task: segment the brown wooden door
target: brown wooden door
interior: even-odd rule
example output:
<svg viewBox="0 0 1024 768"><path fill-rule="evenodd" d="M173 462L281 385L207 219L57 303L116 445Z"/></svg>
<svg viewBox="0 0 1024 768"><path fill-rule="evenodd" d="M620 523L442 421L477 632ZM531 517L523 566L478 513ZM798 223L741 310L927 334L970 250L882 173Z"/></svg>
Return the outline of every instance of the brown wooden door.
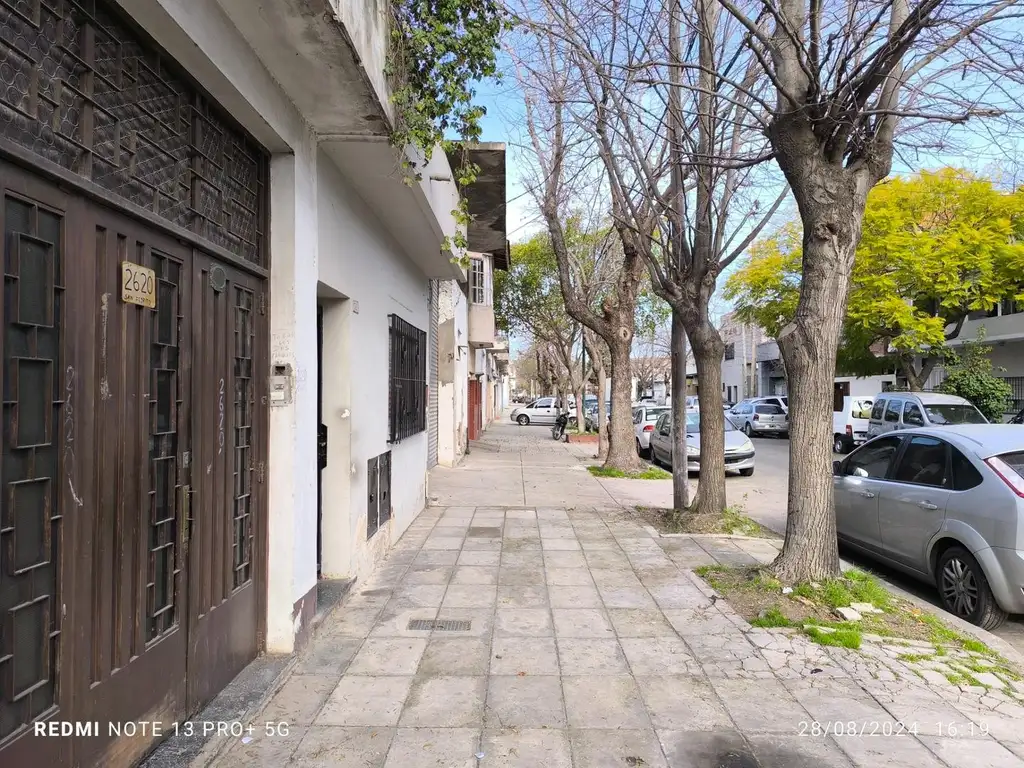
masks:
<svg viewBox="0 0 1024 768"><path fill-rule="evenodd" d="M191 513L189 614L188 701L193 708L213 697L258 653L259 568L261 496L256 490L262 475L262 445L264 433L258 372L264 364L257 335L261 285L256 279L195 250L193 276L195 304L195 346L193 387L195 448Z"/></svg>
<svg viewBox="0 0 1024 768"><path fill-rule="evenodd" d="M79 554L74 597L75 719L102 722L161 721L166 731L187 713L186 687L187 629L187 527L185 523L191 467L190 373L191 251L129 218L84 202L75 255L83 266L82 284L75 287L88 300L79 316L81 365L75 388L84 406L75 413L89 411L75 456L81 484L75 515L80 523L75 545ZM154 743L152 736L116 737L76 739L75 758L79 765L129 766ZM153 309L121 301L121 264L124 260L155 270L156 305Z"/></svg>
<svg viewBox="0 0 1024 768"><path fill-rule="evenodd" d="M64 615L73 550L68 544L69 487L62 482L62 472L73 461L66 435L74 439L74 427L64 423L66 370L71 370L66 288L71 282L68 275L68 201L62 192L0 162L0 230L3 234L4 291L0 293L4 329L1 335L3 393L0 516L0 766L62 766L71 765L71 740L32 736L31 723L35 718L68 719L74 659L70 653L72 625Z"/></svg>

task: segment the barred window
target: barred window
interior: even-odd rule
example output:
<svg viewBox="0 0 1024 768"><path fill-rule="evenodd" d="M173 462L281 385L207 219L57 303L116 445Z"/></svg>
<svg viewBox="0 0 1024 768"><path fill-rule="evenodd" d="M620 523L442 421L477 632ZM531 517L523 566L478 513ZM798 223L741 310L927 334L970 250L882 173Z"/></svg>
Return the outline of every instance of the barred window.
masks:
<svg viewBox="0 0 1024 768"><path fill-rule="evenodd" d="M390 366L389 381L389 443L397 443L426 429L426 333L392 313L389 317Z"/></svg>
<svg viewBox="0 0 1024 768"><path fill-rule="evenodd" d="M735 343L730 343L725 346L724 358L726 361L735 359Z"/></svg>

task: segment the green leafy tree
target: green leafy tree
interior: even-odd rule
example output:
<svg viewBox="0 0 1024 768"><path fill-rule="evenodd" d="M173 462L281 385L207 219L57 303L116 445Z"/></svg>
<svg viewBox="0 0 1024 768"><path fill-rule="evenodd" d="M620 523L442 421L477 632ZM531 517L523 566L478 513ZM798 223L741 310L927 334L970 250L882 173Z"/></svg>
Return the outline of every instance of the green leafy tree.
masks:
<svg viewBox="0 0 1024 768"><path fill-rule="evenodd" d="M905 179L894 179L870 192L864 218L864 232L856 255L837 365L851 375L870 375L898 365L913 389L920 389L935 366L947 357L945 343L958 336L970 312L991 309L1001 301L1024 299L1024 190L1002 193L991 182L953 168ZM789 224L774 236L752 245L748 261L726 282L726 297L734 301L743 320L759 324L775 338L795 316L801 284L802 258L802 232L798 223Z"/></svg>
<svg viewBox="0 0 1024 768"><path fill-rule="evenodd" d="M999 423L1012 404L1013 388L1003 379L993 375L994 368L989 356L992 348L983 345L984 333L981 333L977 342L965 344L961 352L955 356L954 361L947 371L947 377L939 387L940 391L962 397L973 403L989 421Z"/></svg>
<svg viewBox="0 0 1024 768"><path fill-rule="evenodd" d="M497 53L502 33L510 23L505 6L498 0L396 0L392 3L391 48L386 71L393 83L391 100L396 109L397 121L391 135L391 143L398 147L414 146L428 158L439 145L460 159L454 169L460 188L473 184L480 170L458 150L464 144L479 141L482 132L481 121L487 109L478 102L475 84L485 80L498 78ZM468 242L464 230L469 223L468 209L463 195L458 208L451 212L462 227L454 237L445 241L444 248L453 252L460 263L465 263ZM411 184L418 176L418 170L406 160L406 183ZM458 141L449 138L454 133Z"/></svg>

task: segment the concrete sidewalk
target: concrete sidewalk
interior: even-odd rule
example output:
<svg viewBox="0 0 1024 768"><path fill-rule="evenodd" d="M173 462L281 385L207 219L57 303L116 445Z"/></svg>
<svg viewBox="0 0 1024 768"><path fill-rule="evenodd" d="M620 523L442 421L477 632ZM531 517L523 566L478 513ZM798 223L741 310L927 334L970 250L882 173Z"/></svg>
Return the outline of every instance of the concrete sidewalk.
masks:
<svg viewBox="0 0 1024 768"><path fill-rule="evenodd" d="M667 480L648 481L594 477L586 471L586 464L598 464L596 444L569 444L552 440L549 428L536 426L521 427L506 418L491 424L457 468L436 467L430 471L429 485L430 503L439 506L474 506L482 503L512 505L564 507L672 507L672 484ZM778 461L779 447L788 445L785 441L759 440L758 476L752 477L728 476L727 487L729 502L757 512L754 519L778 530L785 530L786 476ZM691 479L691 492L696 492L697 480Z"/></svg>
<svg viewBox="0 0 1024 768"><path fill-rule="evenodd" d="M379 570L328 617L286 680L252 721L253 732L231 743L213 764L222 768L571 768L839 768L912 765L916 768L1024 768L1024 686L995 680L992 688L955 686L941 673L906 660L907 648L867 642L860 651L823 647L789 630L753 629L692 572L703 564L747 565L774 559L777 541L709 536L662 536L635 521L628 508L644 486L671 489L669 481L617 481L633 488L623 493L585 471L595 447L553 442L546 430L494 424L461 467L431 471L430 492L436 502L417 518Z"/></svg>
<svg viewBox="0 0 1024 768"><path fill-rule="evenodd" d="M502 507L427 508L402 539L384 567L330 618L289 678L256 719L256 731L248 743L237 742L215 763L222 768L272 766L511 768L618 768L626 766L677 768L844 766L1024 766L1024 707L1008 692L929 683L883 648L865 652L826 648L780 630L755 630L730 610L690 569L704 563L750 564L774 557L774 547L764 540L655 536L620 510ZM265 722L288 722L288 735L265 735Z"/></svg>

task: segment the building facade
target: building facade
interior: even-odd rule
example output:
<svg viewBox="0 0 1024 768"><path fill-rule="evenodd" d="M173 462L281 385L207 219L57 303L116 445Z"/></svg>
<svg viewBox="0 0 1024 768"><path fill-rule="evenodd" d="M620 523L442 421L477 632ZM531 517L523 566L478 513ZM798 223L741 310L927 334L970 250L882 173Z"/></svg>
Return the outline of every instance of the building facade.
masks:
<svg viewBox="0 0 1024 768"><path fill-rule="evenodd" d="M743 323L731 312L722 317L719 330L725 345L722 366L722 377L723 397L726 402L738 402L745 398L759 396L764 392L759 387L757 351L758 345L768 340L764 330L755 325Z"/></svg>
<svg viewBox="0 0 1024 768"><path fill-rule="evenodd" d="M121 768L135 763L154 745L154 738L36 737L31 724L40 720L93 721L180 721L197 712L260 652L293 653L310 635L321 579L364 579L426 504L428 468L441 452L444 419L456 436L468 396L454 394L443 417L442 328L459 313L468 276L441 247L455 231L459 193L443 151L426 158L387 141L394 121L385 70L389 26L385 7L359 0L269 0L255 12L249 0L54 0L0 4L0 214L5 262L3 361L5 438L0 466L0 681L0 764ZM477 250L506 253L503 200L488 226L501 234L501 247ZM502 165L483 170L482 185L505 183ZM422 168L421 179L405 184L404 159Z"/></svg>

